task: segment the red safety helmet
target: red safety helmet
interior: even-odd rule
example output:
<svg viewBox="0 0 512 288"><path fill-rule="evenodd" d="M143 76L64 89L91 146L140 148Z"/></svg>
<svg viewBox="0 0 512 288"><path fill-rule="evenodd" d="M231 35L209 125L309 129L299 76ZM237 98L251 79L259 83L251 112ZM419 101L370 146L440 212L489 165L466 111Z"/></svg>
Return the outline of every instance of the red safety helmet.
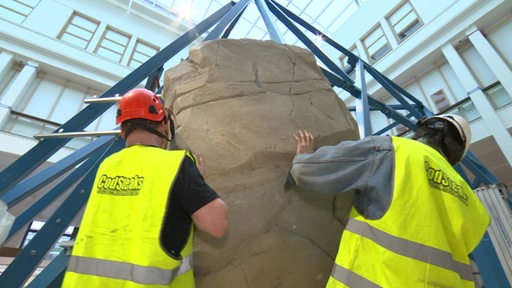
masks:
<svg viewBox="0 0 512 288"><path fill-rule="evenodd" d="M142 88L135 88L126 93L119 102L116 119L116 124L119 124L127 120L134 119L145 119L153 121L161 121L165 119L166 115L164 105L156 94L149 90Z"/></svg>

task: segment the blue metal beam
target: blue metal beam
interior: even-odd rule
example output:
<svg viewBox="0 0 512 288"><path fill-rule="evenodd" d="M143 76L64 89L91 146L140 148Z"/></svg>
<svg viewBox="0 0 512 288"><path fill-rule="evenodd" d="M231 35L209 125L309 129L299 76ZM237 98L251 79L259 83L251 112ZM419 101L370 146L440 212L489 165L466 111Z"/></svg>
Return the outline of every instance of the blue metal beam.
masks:
<svg viewBox="0 0 512 288"><path fill-rule="evenodd" d="M388 107L397 110L408 110L403 105L399 104L386 104ZM352 112L354 112L356 108L353 106L348 106L347 109ZM370 106L370 108L369 106L370 111L375 111L379 110L375 108ZM413 108L417 109L421 108L413 104Z"/></svg>
<svg viewBox="0 0 512 288"><path fill-rule="evenodd" d="M223 34L226 29L233 21L239 14L243 12L249 2L249 0L242 0L235 4L237 5L232 7L228 13L224 16L211 32L205 37L203 41L208 41L220 38Z"/></svg>
<svg viewBox="0 0 512 288"><path fill-rule="evenodd" d="M316 49L309 49L318 57L315 51L319 51L321 54L326 55L301 32L297 29L295 25L288 20L288 18L291 19L314 34L322 38L323 41L328 43L332 45L340 51L346 55L352 55L354 58L354 64L359 58L343 47L331 39L322 32L311 25L298 16L293 13L280 4L273 0L264 0L272 13L286 26L293 32L289 27L293 27L295 31L300 32L297 34L293 33L309 48L309 46L302 39L307 39ZM338 76L348 83L353 84L354 82L350 77L327 57L328 61L332 67L332 65L336 66L333 71L330 66L326 66L334 73L338 74Z"/></svg>
<svg viewBox="0 0 512 288"><path fill-rule="evenodd" d="M46 254L58 239L68 227L70 223L86 202L89 196L92 185L94 181L96 171L101 161L112 153L118 151L124 147L124 141L114 141L112 145L103 153L97 153L89 158L83 165L90 168L83 179L57 209L33 238L20 252L0 276L0 287L23 287L23 285L28 279ZM66 183L65 184L71 185L74 183Z"/></svg>
<svg viewBox="0 0 512 288"><path fill-rule="evenodd" d="M310 49L314 54L317 57L325 64L327 68L349 83L353 83L349 76L329 58L326 54L303 33L278 9L274 2L269 0L265 0L266 3L270 10L290 31Z"/></svg>
<svg viewBox="0 0 512 288"><path fill-rule="evenodd" d="M86 161L79 166L69 175L53 188L39 199L16 218L7 238L8 239L15 234L32 220L37 215L72 186L72 185L78 181L91 169L91 165L95 164L94 162ZM115 138L111 136L103 136L108 138L106 144L112 145L113 140L124 141L121 139ZM99 154L104 153L98 149L94 153ZM15 190L16 186L12 189ZM103 139L99 139L98 141Z"/></svg>
<svg viewBox="0 0 512 288"><path fill-rule="evenodd" d="M10 207L14 206L41 188L65 173L88 157L97 150L105 148L113 140L113 136L104 136L97 139L57 162L34 175L20 182L4 193L4 196L0 198Z"/></svg>
<svg viewBox="0 0 512 288"><path fill-rule="evenodd" d="M380 84L385 83L389 86L383 88L389 87L388 91L393 91L413 102L414 104L423 109L426 109L421 101L420 101L404 89L372 66L365 62L365 68L372 76L377 75L376 79ZM432 112L425 110L417 110L427 113L424 115L419 116L433 116Z"/></svg>
<svg viewBox="0 0 512 288"><path fill-rule="evenodd" d="M149 75L145 85L145 88L149 90L154 92L159 89L161 88L160 81L160 79L164 71L163 66L160 66L159 68L154 71Z"/></svg>
<svg viewBox="0 0 512 288"><path fill-rule="evenodd" d="M270 37L274 42L282 44L284 43L284 40L277 26L271 19L269 15L267 6L261 1L263 0L255 0L255 3L269 32Z"/></svg>
<svg viewBox="0 0 512 288"><path fill-rule="evenodd" d="M469 151L461 162L475 175L475 179L473 183L470 183L473 188L478 188L482 184L487 185L499 183L497 179L477 158L471 151Z"/></svg>
<svg viewBox="0 0 512 288"><path fill-rule="evenodd" d="M501 288L511 288L510 284L507 279L503 268L500 264L500 262L488 233L486 232L482 240L470 256L477 263L479 271L484 283L484 287Z"/></svg>
<svg viewBox="0 0 512 288"><path fill-rule="evenodd" d="M95 145L87 146L48 169L39 174L16 185L16 183L30 173L70 140L53 138L43 140L32 149L0 173L0 196L12 203L16 203L31 193L62 174L65 170L88 157L90 157L46 195L20 216L11 232L17 231L53 199L64 192L66 187L72 186L85 173L84 178L31 241L0 276L0 287L21 287L47 252L57 240L87 200L97 167L105 157L125 146L123 141L114 141L112 146L102 154L96 149L92 150L93 146L99 149L110 142L98 142L94 141ZM417 124L408 118L413 116L419 119L433 115L420 101L361 59L273 0L265 0L270 11L300 39L327 67L321 69L332 85L344 89L356 98L361 99L363 108L368 109L368 105L396 121L390 129L399 123L415 131ZM151 58L102 95L100 98L124 93L148 77L146 87L152 90L161 88L158 84L165 63L216 23L219 23L204 40L227 38L247 6L249 0L242 0L237 3L230 2ZM293 24L289 19L293 20L317 35L322 36L323 40L347 56L352 70L359 62L362 76L367 72L401 103L400 108L406 110L410 113L406 116L394 111L397 106L384 104L367 94L364 78L360 89L354 85L354 81ZM87 107L54 131L80 131L109 108L113 103L99 103ZM33 282L34 287L58 286L66 266L68 257L61 253L51 264L45 272ZM496 180L470 152L463 162L475 175L473 186L483 183L491 183ZM486 271L487 266L480 270L487 285L501 285L503 273L493 267L491 272ZM282 43L263 6L261 0L255 0L274 41ZM486 261L499 263L487 252L475 251L479 266ZM483 245L484 249L490 249L496 254L492 246Z"/></svg>
<svg viewBox="0 0 512 288"><path fill-rule="evenodd" d="M395 122L392 123L378 131L373 134L374 135L381 135L393 128L399 125L400 123L395 121ZM404 116L409 119L411 117L411 113L409 113ZM390 106L389 104L388 106ZM412 120L411 121L412 123Z"/></svg>
<svg viewBox="0 0 512 288"><path fill-rule="evenodd" d="M411 97L416 107L424 107L422 103L416 99L411 95L396 85L390 80L366 63L361 59L306 22L273 0L265 0L270 9L274 14L284 24L318 57L322 59L325 54L317 49L319 48L292 24L283 14L283 13L308 30L322 37L323 40L349 57L353 58L354 65L359 61L364 62L364 68L378 81L382 82L381 84L387 90L408 110L419 119L424 118L428 113L422 110L416 109L408 102L404 100L398 91L406 94L408 98ZM353 89L353 80L343 71L339 68L328 58L324 62L333 73L338 75L345 83L338 86L346 90L354 96L361 99L361 90L357 88L357 94ZM403 125L411 129L415 129L415 124L407 118L398 113L391 113L384 103L372 103L369 105L382 111L385 115L398 121ZM332 68L333 64L337 68ZM369 102L373 102L369 98Z"/></svg>
<svg viewBox="0 0 512 288"><path fill-rule="evenodd" d="M280 10L289 18L303 27L314 34L321 37L323 41L329 44L348 57L353 60L353 67L355 67L356 62L360 60L358 56L352 53L348 50L326 35L324 33L305 21L304 20L275 1L271 0L273 4ZM352 80L348 82L353 82Z"/></svg>
<svg viewBox="0 0 512 288"><path fill-rule="evenodd" d="M66 255L68 249L65 249L60 253L24 288L43 288L41 287L49 288L58 288L62 286L62 282L66 269L67 265L69 261L69 255Z"/></svg>
<svg viewBox="0 0 512 288"><path fill-rule="evenodd" d="M229 36L232 31L240 19L244 12L246 8L246 6L234 19L226 28L220 38L225 39L229 38Z"/></svg>
<svg viewBox="0 0 512 288"><path fill-rule="evenodd" d="M230 2L193 28L185 33L133 71L99 97L112 97L118 94L123 94L136 86L140 83L147 77L191 43L221 19L231 8L234 4ZM49 138L41 141L0 173L0 198L4 195L6 190L10 188L38 167L52 155L65 145L71 139L63 138ZM61 126L54 131L74 132L82 130L86 127L113 105L113 103L97 103L94 105L89 105Z"/></svg>
<svg viewBox="0 0 512 288"><path fill-rule="evenodd" d="M380 111L389 118L393 119L396 121L412 130L416 130L417 128L416 123L412 121L403 115L397 112L392 108L368 95L368 101L369 105L376 109ZM361 98L361 90L357 87L350 83L345 81L330 71L325 69L321 68L323 73L327 78L330 82L332 86L340 87L348 92L353 96L357 98Z"/></svg>
<svg viewBox="0 0 512 288"><path fill-rule="evenodd" d="M323 34L323 32L317 29L273 0L265 0L270 1L284 13L288 17L300 25L316 35L322 37L323 41L327 43L345 55L349 58L349 62L353 69L356 65L358 61L362 61L366 70L387 90L405 106L407 106L411 109L410 104L403 100L400 101L402 95L403 95L414 103L417 109L412 109L413 113L417 118L418 120L426 116L434 115L428 111L423 111L423 109L418 109L419 107L423 108L425 106L413 96L389 79L376 70L370 65L329 37ZM353 83L352 79L349 80L341 77L349 83ZM423 114L415 111L421 111L426 115Z"/></svg>
<svg viewBox="0 0 512 288"><path fill-rule="evenodd" d="M428 116L428 114L424 112L426 111L414 109L411 103L410 103L403 97L401 92L405 92L406 91L400 88L392 81L379 72L369 65L365 65L366 71L379 83L398 101L410 111L417 120L420 120ZM409 100L413 101L415 105L423 106L423 104L411 95ZM429 116L433 115L431 112Z"/></svg>
<svg viewBox="0 0 512 288"><path fill-rule="evenodd" d="M87 200L97 167L102 160L112 153L124 148L124 141L117 141L106 151L97 151L109 141L94 140L94 144L85 147L67 157L35 176L22 182L15 193L9 193L16 183L34 170L69 141L69 138L52 138L42 140L33 148L0 173L0 196L6 195L8 202L13 204L62 174L67 169L89 156L85 162L18 218L13 231L18 231L22 224L27 222L52 200L74 184L81 176L86 175L69 196L48 220L43 227L0 276L0 287L22 287L39 263L57 240ZM146 85L153 89L156 85L155 79L161 75L163 64L196 39L228 12L234 4L231 2L223 7L148 60L103 94L100 98L109 97L126 92L148 77ZM114 103L96 103L88 106L53 132L82 130L109 108ZM60 270L54 273L52 277L61 277L65 264L60 264ZM55 283L55 279L49 280L41 278L43 283ZM96 151L95 155L90 155L92 151Z"/></svg>

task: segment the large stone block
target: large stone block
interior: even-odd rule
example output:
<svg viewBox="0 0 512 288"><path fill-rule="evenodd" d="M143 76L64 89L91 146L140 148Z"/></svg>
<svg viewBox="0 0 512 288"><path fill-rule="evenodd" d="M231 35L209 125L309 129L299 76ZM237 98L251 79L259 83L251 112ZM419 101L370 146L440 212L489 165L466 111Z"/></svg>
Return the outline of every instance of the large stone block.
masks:
<svg viewBox="0 0 512 288"><path fill-rule="evenodd" d="M195 241L195 263L198 287L219 288L231 287L244 288L285 287L301 288L324 287L330 273L351 199L350 195L339 197L309 193L296 188L285 189L284 185L295 150L294 131L306 128L314 134L318 145L334 144L343 139L358 139L357 125L343 102L339 99L318 67L314 55L309 51L295 46L278 44L271 41L222 39L203 43L191 50L189 59L166 71L163 93L166 103L175 115L176 131L175 147L203 154L206 159L206 180L228 204L230 226L228 235L220 241L198 232Z"/></svg>

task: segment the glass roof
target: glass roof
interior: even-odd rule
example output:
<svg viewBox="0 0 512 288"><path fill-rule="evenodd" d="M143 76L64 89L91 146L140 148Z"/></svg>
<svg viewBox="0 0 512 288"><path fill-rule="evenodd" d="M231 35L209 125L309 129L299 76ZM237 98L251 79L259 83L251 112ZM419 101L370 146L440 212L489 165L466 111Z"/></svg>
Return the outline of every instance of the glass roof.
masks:
<svg viewBox="0 0 512 288"><path fill-rule="evenodd" d="M343 23L350 15L356 11L359 6L365 0L276 0L276 2L283 6L309 23L326 35L331 36ZM160 8L163 8L180 18L183 23L191 27L198 23L212 14L223 6L231 2L230 0L157 0L153 1L147 0L142 0L142 2L150 3ZM234 39L247 38L265 40L271 38L255 3L251 0L245 12L243 12L242 17L235 26L229 37ZM275 21L277 29L281 34L286 44L298 45L302 46L300 41L279 21L269 12ZM306 35L314 39L315 35Z"/></svg>

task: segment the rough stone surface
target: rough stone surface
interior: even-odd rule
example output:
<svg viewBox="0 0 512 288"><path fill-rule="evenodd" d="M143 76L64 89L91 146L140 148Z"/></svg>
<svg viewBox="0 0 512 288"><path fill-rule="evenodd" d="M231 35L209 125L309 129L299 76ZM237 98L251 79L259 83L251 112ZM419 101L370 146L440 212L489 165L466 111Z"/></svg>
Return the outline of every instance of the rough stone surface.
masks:
<svg viewBox="0 0 512 288"><path fill-rule="evenodd" d="M339 99L318 67L312 53L299 47L277 44L271 41L222 39L206 42L191 50L189 59L166 71L163 94L167 104L173 111L177 128L175 147L203 154L206 159L206 180L229 205L229 234L221 241L198 231L195 241L195 268L198 287L219 288L233 287L240 288L290 287L297 288L324 287L330 273L352 196L335 197L303 191L296 187L285 189L284 185L295 150L294 132L299 129L308 129L314 134L318 145L334 144L343 139L358 139L357 125L343 102Z"/></svg>

